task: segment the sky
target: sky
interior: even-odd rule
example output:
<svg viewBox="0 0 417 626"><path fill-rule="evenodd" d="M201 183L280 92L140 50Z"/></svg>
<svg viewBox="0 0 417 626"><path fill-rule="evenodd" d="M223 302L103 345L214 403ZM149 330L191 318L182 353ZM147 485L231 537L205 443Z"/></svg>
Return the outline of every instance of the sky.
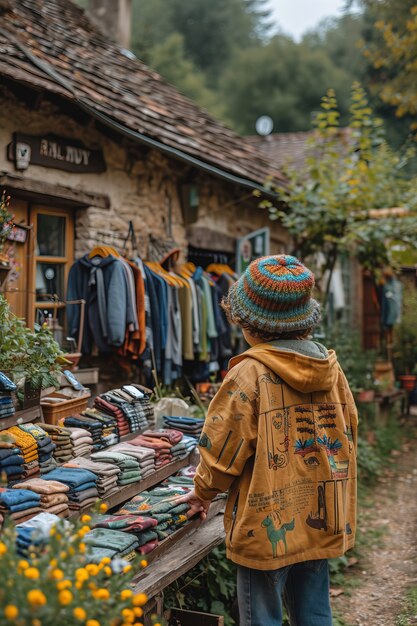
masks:
<svg viewBox="0 0 417 626"><path fill-rule="evenodd" d="M273 18L282 31L293 36L296 40L300 40L301 36L305 31L314 27L325 17L334 16L340 16L343 8L346 4L346 0L269 0L269 5L273 12Z"/></svg>

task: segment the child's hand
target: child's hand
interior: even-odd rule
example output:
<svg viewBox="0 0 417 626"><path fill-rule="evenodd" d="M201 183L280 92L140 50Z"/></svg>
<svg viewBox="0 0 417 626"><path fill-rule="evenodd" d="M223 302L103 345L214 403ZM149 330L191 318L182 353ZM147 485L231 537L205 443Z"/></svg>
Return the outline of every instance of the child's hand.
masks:
<svg viewBox="0 0 417 626"><path fill-rule="evenodd" d="M208 501L200 500L196 495L194 489L187 494L176 499L176 504L185 503L189 504L190 508L187 513L187 517L190 518L199 513L202 520L206 520L208 510L211 503L212 502Z"/></svg>

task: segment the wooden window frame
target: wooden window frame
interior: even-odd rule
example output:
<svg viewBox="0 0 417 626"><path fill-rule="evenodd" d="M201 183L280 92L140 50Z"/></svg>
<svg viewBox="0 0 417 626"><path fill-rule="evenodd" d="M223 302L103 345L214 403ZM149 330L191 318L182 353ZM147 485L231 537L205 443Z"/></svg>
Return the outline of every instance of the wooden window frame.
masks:
<svg viewBox="0 0 417 626"><path fill-rule="evenodd" d="M30 223L34 225L30 244L31 248L29 256L32 261L28 270L28 318L27 322L29 327L34 327L36 309L43 308L41 309L50 310L56 313L58 309L66 307L63 302L40 302L36 300L36 271L37 263L40 262L63 265L64 267L64 289L66 290L69 271L74 259L74 214L73 209L55 209L40 205L31 205L29 208ZM36 255L37 230L38 218L39 214L43 215L61 217L65 217L65 256L61 257L52 256Z"/></svg>

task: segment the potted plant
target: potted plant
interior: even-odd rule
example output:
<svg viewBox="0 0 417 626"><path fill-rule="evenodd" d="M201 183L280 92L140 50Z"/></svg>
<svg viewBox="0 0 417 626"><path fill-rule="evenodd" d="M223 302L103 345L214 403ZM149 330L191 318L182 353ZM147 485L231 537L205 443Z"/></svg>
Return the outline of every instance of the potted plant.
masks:
<svg viewBox="0 0 417 626"><path fill-rule="evenodd" d="M59 387L59 381L58 377L62 367L66 362L62 352L46 325L42 326L36 325L34 331L27 328L23 320L12 313L8 303L4 297L0 295L0 371L4 371L18 386L18 395L25 408L39 403L41 390L47 387Z"/></svg>
<svg viewBox="0 0 417 626"><path fill-rule="evenodd" d="M13 216L10 212L9 208L10 202L10 196L6 196L6 192L4 190L0 198L0 287L4 283L11 268L10 267L9 259L5 253L5 245L10 234L13 228Z"/></svg>

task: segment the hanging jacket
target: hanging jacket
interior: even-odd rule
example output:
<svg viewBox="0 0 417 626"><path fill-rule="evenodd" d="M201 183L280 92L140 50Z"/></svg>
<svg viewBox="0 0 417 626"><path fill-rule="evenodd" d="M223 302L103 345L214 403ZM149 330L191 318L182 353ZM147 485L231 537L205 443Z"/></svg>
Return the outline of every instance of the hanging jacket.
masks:
<svg viewBox="0 0 417 626"><path fill-rule="evenodd" d="M356 518L356 468L357 414L352 395L335 353L313 342L302 340L295 342L274 342L257 345L231 361L231 368L210 406L200 441L201 460L195 478L195 490L198 498L211 501L218 493L229 491L225 515L227 556L234 562L247 567L264 570L273 570L298 562L339 556L354 545Z"/></svg>
<svg viewBox="0 0 417 626"><path fill-rule="evenodd" d="M133 312L128 310L128 287L125 269L122 262L118 259L112 256L90 258L86 255L73 264L70 270L68 279L67 300L86 299L86 306L82 350L83 354L90 354L94 343L101 352L109 352L115 347L121 346L125 339L126 325L134 322ZM67 305L67 312L68 334L72 337L78 337L80 320L80 305Z"/></svg>

